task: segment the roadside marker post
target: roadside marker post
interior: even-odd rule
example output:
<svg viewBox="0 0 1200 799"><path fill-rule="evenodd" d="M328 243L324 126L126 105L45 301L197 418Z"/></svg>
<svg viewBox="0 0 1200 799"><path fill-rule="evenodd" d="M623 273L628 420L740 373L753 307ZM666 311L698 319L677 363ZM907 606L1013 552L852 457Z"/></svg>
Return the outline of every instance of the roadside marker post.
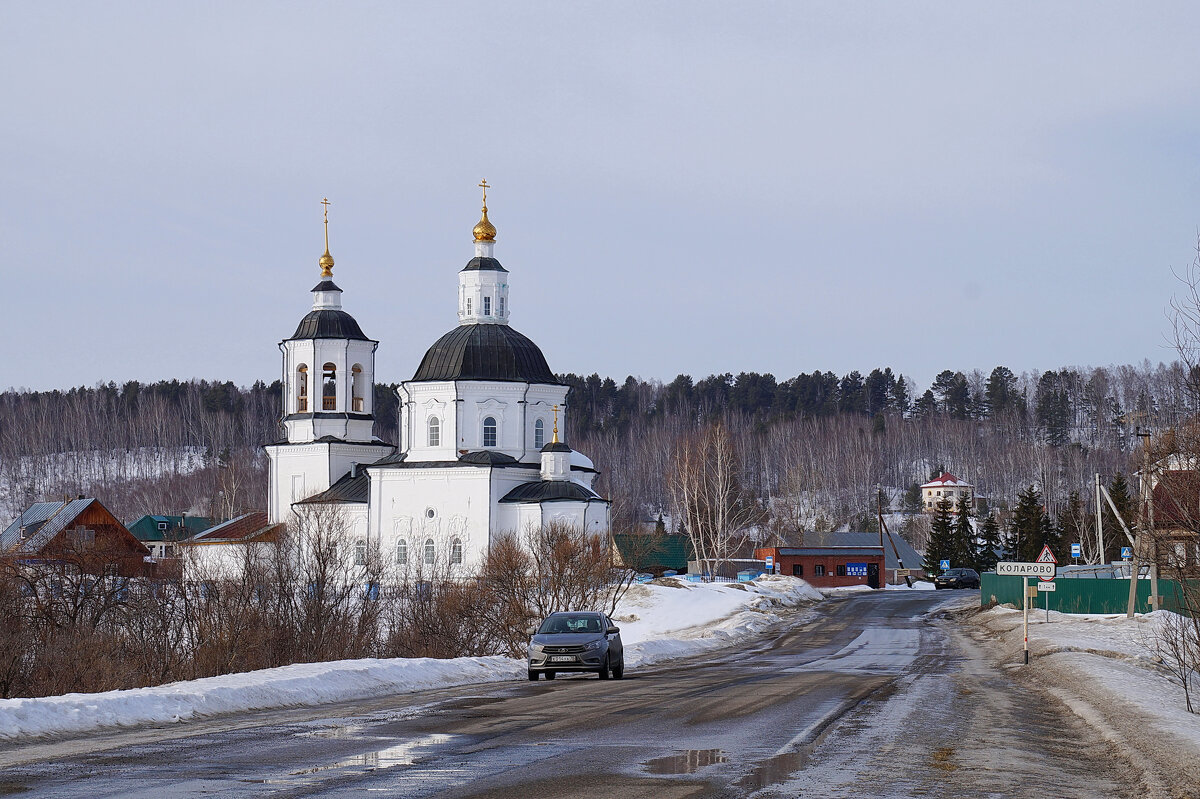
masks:
<svg viewBox="0 0 1200 799"><path fill-rule="evenodd" d="M1029 577L1037 577L1043 582L1053 581L1056 574L1056 563L1053 555L1046 546L1036 562L997 562L996 571L997 575L1018 576L1022 578L1022 604L1024 643L1023 647L1025 664L1029 664L1028 631L1028 623L1029 597L1032 587L1029 582ZM1036 588L1033 594L1036 598ZM1048 556L1049 560L1042 560Z"/></svg>
<svg viewBox="0 0 1200 799"><path fill-rule="evenodd" d="M943 572L950 570L950 559L942 559L940 562L940 567Z"/></svg>
<svg viewBox="0 0 1200 799"><path fill-rule="evenodd" d="M1044 545L1036 561L1038 563L1055 565L1055 572L1048 577L1040 576L1039 591L1053 591L1053 581L1056 575L1057 560L1048 545ZM1049 623L1049 594L1046 592L1045 604L1046 618L1046 622ZM1051 587L1043 590L1043 585L1048 583Z"/></svg>

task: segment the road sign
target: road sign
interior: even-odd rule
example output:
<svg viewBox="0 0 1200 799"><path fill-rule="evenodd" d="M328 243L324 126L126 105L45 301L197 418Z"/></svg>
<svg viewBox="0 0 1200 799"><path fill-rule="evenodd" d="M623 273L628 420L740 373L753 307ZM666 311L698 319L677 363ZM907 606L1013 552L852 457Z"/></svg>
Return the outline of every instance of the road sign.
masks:
<svg viewBox="0 0 1200 799"><path fill-rule="evenodd" d="M1027 562L1001 562L997 564L996 571L998 575L1029 577L1053 578L1056 572L1056 567L1054 563Z"/></svg>
<svg viewBox="0 0 1200 799"><path fill-rule="evenodd" d="M1125 547L1121 547L1121 558L1124 560L1128 560L1132 558L1132 547L1128 546L1123 546Z"/></svg>
<svg viewBox="0 0 1200 799"><path fill-rule="evenodd" d="M1081 545L1078 543L1073 543L1071 546L1071 557L1076 558L1081 557Z"/></svg>
<svg viewBox="0 0 1200 799"><path fill-rule="evenodd" d="M774 563L774 558L771 554L765 557L765 565L768 571L772 571Z"/></svg>
<svg viewBox="0 0 1200 799"><path fill-rule="evenodd" d="M1052 592L1056 590L1056 583L1052 581L1047 582L1039 582L1036 589L1040 592Z"/></svg>
<svg viewBox="0 0 1200 799"><path fill-rule="evenodd" d="M950 566L950 559L942 559L940 562L940 568L943 572L949 570Z"/></svg>
<svg viewBox="0 0 1200 799"><path fill-rule="evenodd" d="M1042 550L1036 560L1039 563L1057 563L1057 560L1048 545L1044 545Z"/></svg>

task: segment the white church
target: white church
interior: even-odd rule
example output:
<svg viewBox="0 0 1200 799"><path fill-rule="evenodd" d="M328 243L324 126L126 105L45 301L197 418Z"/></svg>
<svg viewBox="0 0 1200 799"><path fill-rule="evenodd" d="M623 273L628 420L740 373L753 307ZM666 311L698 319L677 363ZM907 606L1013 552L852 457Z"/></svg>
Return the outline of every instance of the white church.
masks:
<svg viewBox="0 0 1200 799"><path fill-rule="evenodd" d="M404 566L436 562L469 568L479 564L492 536L558 521L597 534L609 531L609 503L591 488L597 475L592 462L560 440L565 427L568 387L558 382L537 345L510 326L509 273L494 256L496 230L487 217L485 180L482 218L473 230L475 255L458 274L458 324L430 346L412 378L399 387L399 441L397 447L374 437L374 355L379 342L366 337L356 320L342 308L341 290L333 281L326 206L325 245L311 311L301 319L294 334L280 343L283 361L283 423L287 438L264 447L270 462L268 513L271 522L286 522L308 503L328 503L344 513L357 551L376 545L387 562Z"/></svg>

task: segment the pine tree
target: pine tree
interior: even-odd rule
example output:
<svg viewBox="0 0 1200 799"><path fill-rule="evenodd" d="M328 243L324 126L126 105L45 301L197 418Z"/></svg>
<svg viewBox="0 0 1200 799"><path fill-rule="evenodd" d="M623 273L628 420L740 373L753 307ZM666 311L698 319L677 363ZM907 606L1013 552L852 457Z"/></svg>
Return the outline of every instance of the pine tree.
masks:
<svg viewBox="0 0 1200 799"><path fill-rule="evenodd" d="M954 527L953 541L955 549L951 558L952 565L973 568L978 559L975 531L971 521L973 516L971 507L972 502L968 493L960 499L957 509L957 516Z"/></svg>
<svg viewBox="0 0 1200 799"><path fill-rule="evenodd" d="M1049 523L1043 508L1041 494L1031 486L1019 495L1010 525L1006 546L1007 553L1016 560L1028 562L1036 560L1047 534Z"/></svg>
<svg viewBox="0 0 1200 799"><path fill-rule="evenodd" d="M905 512L914 514L920 512L923 507L922 497L920 485L914 481L905 491L903 499L903 508Z"/></svg>
<svg viewBox="0 0 1200 799"><path fill-rule="evenodd" d="M924 568L927 574L934 575L941 572L940 562L944 559L949 559L952 567L964 565L955 561L954 525L952 515L953 506L948 498L943 498L936 504L931 526L931 533L925 556Z"/></svg>
<svg viewBox="0 0 1200 799"><path fill-rule="evenodd" d="M998 524L994 516L989 514L985 517L981 526L981 540L977 553L975 569L980 572L994 570L999 559L998 554L1002 546Z"/></svg>

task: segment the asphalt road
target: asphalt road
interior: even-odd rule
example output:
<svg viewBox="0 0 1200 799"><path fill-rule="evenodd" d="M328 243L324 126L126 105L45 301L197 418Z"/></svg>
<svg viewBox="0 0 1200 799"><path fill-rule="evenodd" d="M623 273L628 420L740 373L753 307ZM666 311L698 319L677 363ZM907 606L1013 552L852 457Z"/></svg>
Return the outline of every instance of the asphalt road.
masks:
<svg viewBox="0 0 1200 799"><path fill-rule="evenodd" d="M836 599L790 616L775 632L744 647L663 667L629 670L624 681L599 681L592 675L433 691L329 708L275 712L0 749L0 792L30 796L147 797L215 796L342 797L641 797L812 796L1129 797L1139 795L1139 780L1112 745L1022 680L1019 669L994 666L939 608L964 598L967 592L879 592Z"/></svg>

